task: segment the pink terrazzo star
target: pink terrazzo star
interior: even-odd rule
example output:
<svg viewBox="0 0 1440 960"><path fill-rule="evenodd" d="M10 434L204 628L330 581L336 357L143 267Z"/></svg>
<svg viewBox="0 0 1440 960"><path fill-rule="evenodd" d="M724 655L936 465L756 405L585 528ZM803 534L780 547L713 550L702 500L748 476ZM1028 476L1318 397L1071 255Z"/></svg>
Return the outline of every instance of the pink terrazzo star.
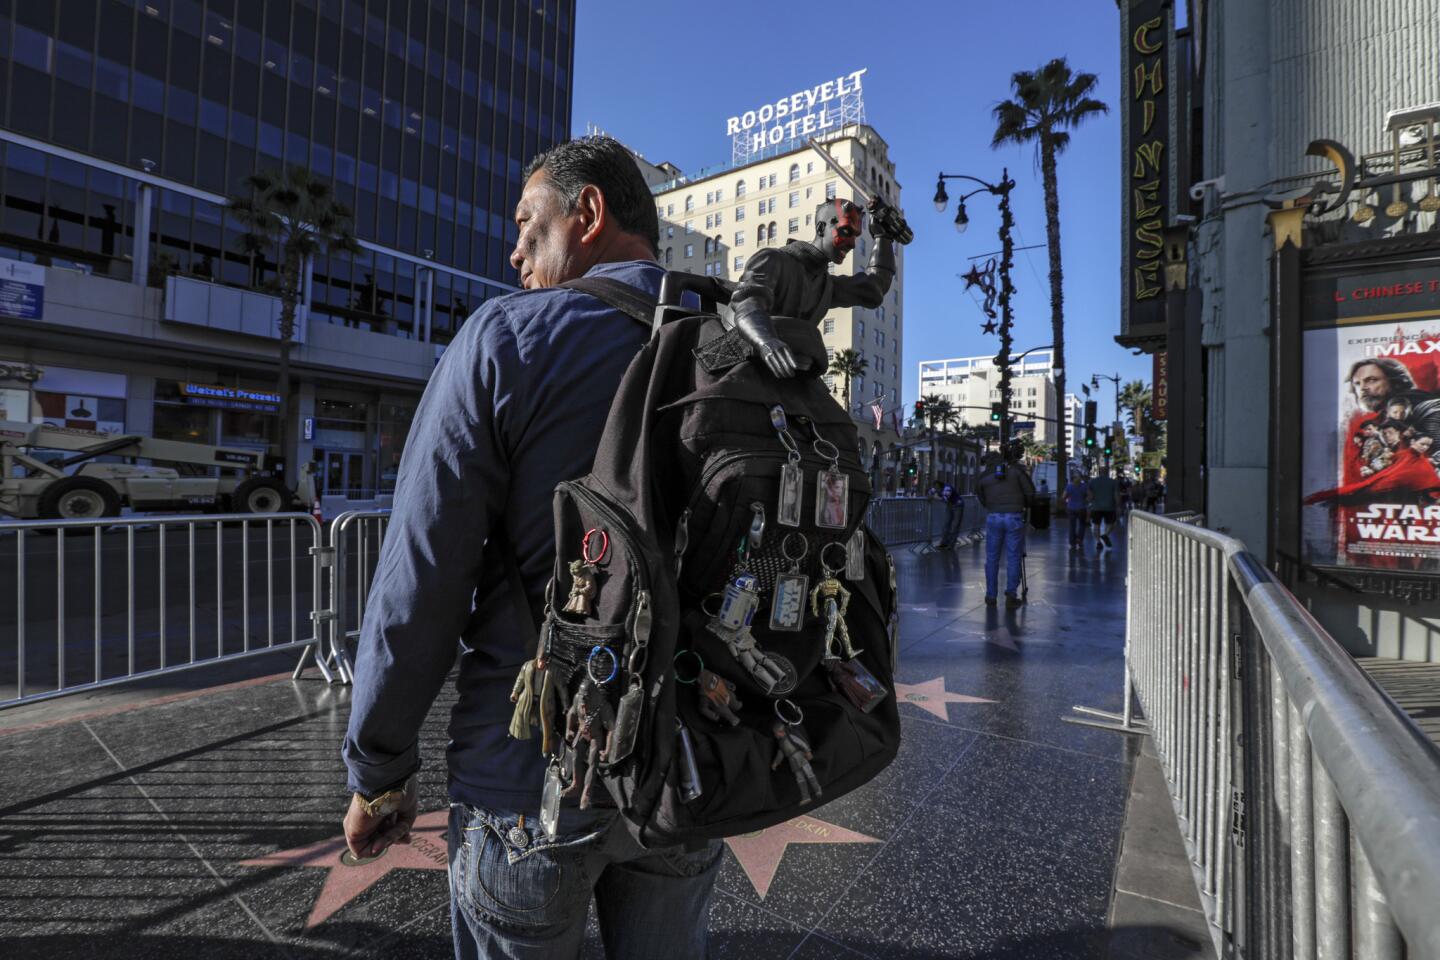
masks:
<svg viewBox="0 0 1440 960"><path fill-rule="evenodd" d="M242 866L277 866L325 868L330 871L306 923L307 929L318 925L372 886L390 871L399 869L446 870L448 865L446 833L449 811L443 809L419 815L412 830L409 844L393 844L378 860L355 866L343 866L339 859L346 846L343 835L301 848L278 852L242 862Z"/></svg>
<svg viewBox="0 0 1440 960"><path fill-rule="evenodd" d="M993 703L997 701L947 692L944 688L944 676L919 684L912 685L897 682L895 685L897 701L901 703L910 703L934 715L943 721L948 721L948 703Z"/></svg>
<svg viewBox="0 0 1440 960"><path fill-rule="evenodd" d="M761 899L765 898L787 847L791 844L840 844L881 842L877 839L807 816L801 816L781 824L756 832L729 838L725 841Z"/></svg>

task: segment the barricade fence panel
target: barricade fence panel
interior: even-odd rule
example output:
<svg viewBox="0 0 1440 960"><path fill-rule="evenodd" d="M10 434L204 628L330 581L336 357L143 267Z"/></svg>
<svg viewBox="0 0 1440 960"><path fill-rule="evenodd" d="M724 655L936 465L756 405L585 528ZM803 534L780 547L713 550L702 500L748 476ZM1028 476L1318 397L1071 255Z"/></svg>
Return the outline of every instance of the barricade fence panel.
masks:
<svg viewBox="0 0 1440 960"><path fill-rule="evenodd" d="M1194 525L1197 517L1163 518L1139 511L1131 513L1126 648L1126 698L1133 683L1159 757L1219 956L1254 958L1440 958L1440 755L1298 602L1238 541Z"/></svg>
<svg viewBox="0 0 1440 960"><path fill-rule="evenodd" d="M888 547L938 541L945 531L950 507L940 499L926 497L876 497L871 500L865 521L875 535ZM961 504L960 536L972 538L983 531L987 512L973 494L965 494Z"/></svg>
<svg viewBox="0 0 1440 960"><path fill-rule="evenodd" d="M0 526L0 610L12 613L0 616L0 708L136 679L318 642L311 619L321 591L314 549L322 545L320 525L308 514L146 516L89 520L8 522Z"/></svg>

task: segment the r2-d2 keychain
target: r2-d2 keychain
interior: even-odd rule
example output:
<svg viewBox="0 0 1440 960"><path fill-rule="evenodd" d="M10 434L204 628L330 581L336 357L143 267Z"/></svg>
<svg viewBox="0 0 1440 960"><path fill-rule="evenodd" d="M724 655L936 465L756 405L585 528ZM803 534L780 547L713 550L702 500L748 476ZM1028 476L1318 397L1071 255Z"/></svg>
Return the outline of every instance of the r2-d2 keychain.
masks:
<svg viewBox="0 0 1440 960"><path fill-rule="evenodd" d="M777 695L792 689L795 682L795 669L782 657L767 654L758 647L750 628L752 620L760 602L758 578L747 572L741 572L727 584L722 595L719 609L707 625L709 630L723 641L734 658L768 694Z"/></svg>

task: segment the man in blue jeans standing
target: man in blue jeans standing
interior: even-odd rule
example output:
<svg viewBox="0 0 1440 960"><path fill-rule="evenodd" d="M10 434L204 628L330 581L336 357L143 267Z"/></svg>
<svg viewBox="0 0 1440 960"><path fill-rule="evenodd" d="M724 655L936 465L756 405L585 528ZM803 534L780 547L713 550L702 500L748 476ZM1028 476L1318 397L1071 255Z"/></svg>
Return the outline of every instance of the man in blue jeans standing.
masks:
<svg viewBox="0 0 1440 960"><path fill-rule="evenodd" d="M551 494L558 482L588 473L620 377L648 337L648 328L590 295L558 285L580 276L610 278L654 297L664 272L654 259L659 224L652 196L630 153L612 138L591 137L558 145L532 162L515 214L519 234L511 259L526 290L490 300L467 320L442 357L425 391L401 460L393 509L363 621L343 755L353 796L344 824L349 852L371 858L406 838L418 812L419 729L452 668L458 695L448 728L449 858L452 928L458 960L572 960L579 957L592 898L607 957L632 960L705 956L709 905L723 849L718 840L687 849L642 850L613 809L566 810L557 837L540 830L538 813L545 763L537 741L508 737L513 677L533 652L534 636L507 584L505 549L518 572L534 616L555 559Z"/></svg>
<svg viewBox="0 0 1440 960"><path fill-rule="evenodd" d="M998 452L991 452L985 457L984 470L978 485L977 496L989 512L986 529L986 605L997 605L997 584L1001 551L1006 554L1006 609L1017 609L1023 602L1018 595L1023 561L1025 517L1028 502L1035 492L1030 476L1018 462L1007 462Z"/></svg>

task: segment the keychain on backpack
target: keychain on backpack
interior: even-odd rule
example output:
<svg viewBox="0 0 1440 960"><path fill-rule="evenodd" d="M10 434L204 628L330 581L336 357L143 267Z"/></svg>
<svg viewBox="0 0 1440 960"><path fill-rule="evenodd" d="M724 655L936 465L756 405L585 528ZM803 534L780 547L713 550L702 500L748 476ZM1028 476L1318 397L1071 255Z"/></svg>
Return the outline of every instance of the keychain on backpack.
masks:
<svg viewBox="0 0 1440 960"><path fill-rule="evenodd" d="M741 572L726 585L718 612L712 616L707 626L708 630L723 641L731 654L736 660L766 692L772 695L792 690L797 677L794 667L782 657L767 654L758 648L750 626L759 603L758 578L747 572Z"/></svg>
<svg viewBox="0 0 1440 960"><path fill-rule="evenodd" d="M827 671L827 678L832 688L843 695L857 709L863 713L868 713L888 696L889 690L857 659L846 660L827 658L821 662Z"/></svg>
<svg viewBox="0 0 1440 960"><path fill-rule="evenodd" d="M820 437L817 432L812 447L817 454L829 462L828 469L817 473L816 490L815 523L817 527L832 529L844 529L848 523L849 477L839 469L839 452L833 443Z"/></svg>
<svg viewBox="0 0 1440 960"><path fill-rule="evenodd" d="M825 617L825 649L824 660L837 659L836 642L838 638L847 659L852 658L861 652L852 647L847 626L844 620L851 594L836 576L841 568L831 567L826 560L826 551L840 544L831 542L821 549L820 558L823 578L811 593L811 614Z"/></svg>
<svg viewBox="0 0 1440 960"><path fill-rule="evenodd" d="M592 528L585 533L582 543L582 558L570 562L569 569L572 579L572 587L563 612L585 616L593 616L592 604L597 588L597 577L600 564L608 554L609 546L608 533L598 528ZM590 555L592 538L598 531L601 539L599 552L594 558Z"/></svg>
<svg viewBox="0 0 1440 960"><path fill-rule="evenodd" d="M782 444L787 449L787 462L782 466L779 487L779 498L775 521L782 526L800 527L802 518L804 476L801 464L801 455L798 444L788 429L788 422L783 407L777 404L770 409L771 421Z"/></svg>
<svg viewBox="0 0 1440 960"><path fill-rule="evenodd" d="M777 741L777 750L771 764L771 770L777 770L782 762L789 763L800 791L802 803L807 803L822 796L823 792L814 773L811 763L813 753L801 727L805 715L797 705L786 698L776 702L774 710L779 721L772 725L772 732ZM787 716L782 707L788 707L792 716Z"/></svg>
<svg viewBox="0 0 1440 960"><path fill-rule="evenodd" d="M864 579L865 571L865 561L866 543L864 527L857 527L854 533L846 544L845 578L853 583Z"/></svg>
<svg viewBox="0 0 1440 960"><path fill-rule="evenodd" d="M790 563L790 571L776 576L769 625L772 630L790 632L799 631L803 625L805 603L809 588L809 578L800 572L802 561L808 553L809 543L804 534L798 532L786 533L781 543L781 551L784 559ZM791 543L793 538L799 538L799 555L791 556Z"/></svg>

